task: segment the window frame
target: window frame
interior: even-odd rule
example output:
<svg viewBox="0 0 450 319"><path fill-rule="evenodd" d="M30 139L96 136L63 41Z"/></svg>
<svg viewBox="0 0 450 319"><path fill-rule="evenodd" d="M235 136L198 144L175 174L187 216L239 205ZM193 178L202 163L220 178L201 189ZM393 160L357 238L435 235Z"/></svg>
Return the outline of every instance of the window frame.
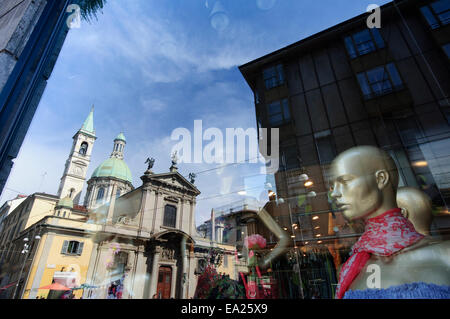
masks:
<svg viewBox="0 0 450 319"><path fill-rule="evenodd" d="M385 41L377 28L367 28L352 33L344 37L344 44L346 48L347 53L351 59L355 59L361 56L363 56L384 48L385 48ZM357 44L354 37L359 34L366 32L370 35L370 40ZM364 44L367 43L371 43L375 49L368 51L360 52L358 45ZM378 35L382 43L376 40ZM352 51L347 45L352 44ZM373 34L377 32L377 36ZM354 52L353 55L350 51ZM348 42L350 39L350 43Z"/></svg>
<svg viewBox="0 0 450 319"><path fill-rule="evenodd" d="M267 109L268 124L269 122L270 127L279 127L287 124L292 120L289 102L289 98L284 98L282 99L273 101L267 104L266 111ZM270 107L278 102L279 111L271 114L270 109ZM272 119L276 116L278 116L281 115L281 121L276 122L272 122ZM287 110L287 114L286 116L286 112Z"/></svg>
<svg viewBox="0 0 450 319"><path fill-rule="evenodd" d="M356 73L356 78L359 85L361 91L365 100L368 100L382 96L387 95L400 90L404 88L404 82L397 68L393 62L387 64L378 66L362 72ZM383 76L381 80L371 82L368 73L383 68ZM389 82L390 87L386 89L387 88L381 88L381 90L376 90L373 88L381 83L383 86L387 82ZM371 93L366 93L364 89L369 89ZM364 83L360 82L364 79Z"/></svg>
<svg viewBox="0 0 450 319"><path fill-rule="evenodd" d="M444 13L450 12L450 7L446 10L439 13L436 12L432 5L434 3L436 3L443 0L439 0L437 1L433 1L432 3L426 4L420 7L420 10L422 15L426 21L429 27L433 30L438 29L447 25L450 24L450 18L446 21L442 21L440 16ZM431 16L424 14L426 10ZM429 17L430 18L431 18L435 21L430 21Z"/></svg>
<svg viewBox="0 0 450 319"><path fill-rule="evenodd" d="M76 256L81 256L84 248L84 242L80 241L72 240L63 240L63 245L61 249L61 254L65 255ZM75 245L76 242L76 247ZM70 247L70 252L69 250Z"/></svg>
<svg viewBox="0 0 450 319"><path fill-rule="evenodd" d="M175 205L167 204L164 206L163 225L165 227L176 228L177 220L177 208ZM169 207L175 209L173 210L174 214L173 216L168 216L169 211L167 210ZM174 222L170 224L169 223L169 222Z"/></svg>
<svg viewBox="0 0 450 319"><path fill-rule="evenodd" d="M264 68L262 73L263 73L264 88L265 87L267 91L268 90L284 85L286 82L285 76L284 67L282 63L278 63L269 67ZM273 70L273 72L269 73L269 72ZM270 79L270 84L268 85L269 81Z"/></svg>
<svg viewBox="0 0 450 319"><path fill-rule="evenodd" d="M89 144L85 141L83 141L80 146L78 153L82 156L86 156L87 155L88 147L89 149ZM81 151L84 150L84 152Z"/></svg>
<svg viewBox="0 0 450 319"><path fill-rule="evenodd" d="M104 187L100 187L97 192L96 197L96 203L97 203L103 200L105 191L105 188ZM101 196L101 197L98 196L101 194ZM101 192L100 194L100 190Z"/></svg>

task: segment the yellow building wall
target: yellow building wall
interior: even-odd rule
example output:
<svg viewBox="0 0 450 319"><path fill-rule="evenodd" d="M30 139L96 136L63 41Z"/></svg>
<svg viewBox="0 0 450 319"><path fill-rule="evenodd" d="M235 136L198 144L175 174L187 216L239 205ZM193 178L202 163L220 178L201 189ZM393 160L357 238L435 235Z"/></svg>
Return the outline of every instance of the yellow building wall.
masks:
<svg viewBox="0 0 450 319"><path fill-rule="evenodd" d="M223 259L221 264L217 269L217 273L224 273L230 277L231 279L236 280L235 275L235 257L234 253L235 249L235 246L230 245L218 244L218 247L227 251L227 252L228 253L223 255L224 260L226 258L228 259L227 266L226 268L225 266L225 262Z"/></svg>
<svg viewBox="0 0 450 319"><path fill-rule="evenodd" d="M33 263L23 298L28 299L29 293L39 264L44 251L45 242L53 237L48 256L45 262L45 269L42 275L39 286L40 287L48 285L52 283L54 273L61 271L62 267L64 267L64 271L70 271L72 267L79 275L79 281L80 285L86 282L89 263L91 254L94 244L91 238L74 235L50 234L45 234L42 238L36 255ZM69 241L73 240L83 242L84 244L83 250L81 255L69 255L61 254L61 250L65 239ZM38 290L37 296L46 298L50 290ZM79 298L82 296L83 290L74 290L75 298ZM80 222L70 221L66 221L64 220L64 226L69 226L65 224L72 224L70 226L74 226L73 224L80 224ZM48 265L53 265L56 267L48 268ZM63 224L61 221L59 224ZM86 226L92 226L84 224Z"/></svg>
<svg viewBox="0 0 450 319"><path fill-rule="evenodd" d="M51 215L53 215L55 206L56 206L56 202L55 200L39 198L37 197L34 201L31 208L29 213L28 214L27 220L25 226L24 230L25 229L37 222L46 216Z"/></svg>

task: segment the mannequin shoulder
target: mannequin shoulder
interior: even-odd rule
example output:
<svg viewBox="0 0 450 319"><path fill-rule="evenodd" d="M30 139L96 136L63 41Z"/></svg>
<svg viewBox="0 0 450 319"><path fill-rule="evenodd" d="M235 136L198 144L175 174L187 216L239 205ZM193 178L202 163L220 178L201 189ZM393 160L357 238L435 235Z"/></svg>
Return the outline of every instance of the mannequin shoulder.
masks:
<svg viewBox="0 0 450 319"><path fill-rule="evenodd" d="M430 237L425 237L420 241L413 245L403 250L397 254L398 258L402 260L406 260L412 264L418 264L423 265L430 264L435 266L440 265L446 267L450 267L450 240L441 241Z"/></svg>

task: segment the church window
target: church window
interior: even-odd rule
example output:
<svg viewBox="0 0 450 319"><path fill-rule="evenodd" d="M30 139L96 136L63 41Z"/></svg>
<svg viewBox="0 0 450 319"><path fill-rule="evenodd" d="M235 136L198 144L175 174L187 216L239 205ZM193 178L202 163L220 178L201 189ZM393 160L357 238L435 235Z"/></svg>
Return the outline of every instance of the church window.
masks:
<svg viewBox="0 0 450 319"><path fill-rule="evenodd" d="M168 227L172 227L175 228L176 226L176 207L172 205L166 205L165 208L164 214L164 218L163 225Z"/></svg>
<svg viewBox="0 0 450 319"><path fill-rule="evenodd" d="M102 200L104 196L104 188L99 188L97 195L97 200L96 198L97 202L98 202Z"/></svg>
<svg viewBox="0 0 450 319"><path fill-rule="evenodd" d="M85 155L87 154L88 144L87 142L83 142L80 147L79 154L81 155Z"/></svg>
<svg viewBox="0 0 450 319"><path fill-rule="evenodd" d="M83 242L65 240L62 247L61 254L80 255L82 254L82 252L84 244Z"/></svg>
<svg viewBox="0 0 450 319"><path fill-rule="evenodd" d="M74 194L75 190L76 189L72 188L70 190L69 197L72 198Z"/></svg>

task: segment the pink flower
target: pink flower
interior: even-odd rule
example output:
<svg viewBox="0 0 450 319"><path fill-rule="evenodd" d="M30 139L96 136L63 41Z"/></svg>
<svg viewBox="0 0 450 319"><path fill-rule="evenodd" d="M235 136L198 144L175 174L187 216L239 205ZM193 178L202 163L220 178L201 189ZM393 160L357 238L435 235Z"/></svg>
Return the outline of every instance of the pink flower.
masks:
<svg viewBox="0 0 450 319"><path fill-rule="evenodd" d="M255 235L247 236L244 241L244 245L249 249L261 249L266 247L266 239L260 235L258 234L253 234Z"/></svg>

